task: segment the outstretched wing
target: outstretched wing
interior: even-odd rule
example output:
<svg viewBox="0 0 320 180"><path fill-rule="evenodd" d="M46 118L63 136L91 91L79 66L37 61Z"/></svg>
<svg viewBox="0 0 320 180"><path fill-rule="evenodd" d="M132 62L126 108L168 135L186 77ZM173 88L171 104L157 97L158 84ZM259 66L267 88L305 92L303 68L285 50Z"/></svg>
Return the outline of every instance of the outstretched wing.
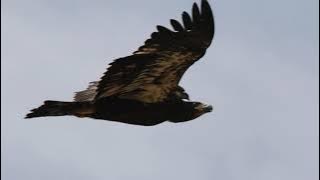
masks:
<svg viewBox="0 0 320 180"><path fill-rule="evenodd" d="M132 99L148 103L152 103L165 101L173 90L176 89L181 78L184 73L190 66L204 55L206 50L211 43L214 33L214 25L212 12L209 4L206 0L202 0L201 7L201 11L195 2L192 9L192 17L186 12L182 12L183 25L175 20L171 20L174 32L162 26L157 26L158 31L151 34L151 38L145 41L145 44L138 49L133 55L115 60L101 79L99 83L95 99L112 96L127 99Z"/></svg>

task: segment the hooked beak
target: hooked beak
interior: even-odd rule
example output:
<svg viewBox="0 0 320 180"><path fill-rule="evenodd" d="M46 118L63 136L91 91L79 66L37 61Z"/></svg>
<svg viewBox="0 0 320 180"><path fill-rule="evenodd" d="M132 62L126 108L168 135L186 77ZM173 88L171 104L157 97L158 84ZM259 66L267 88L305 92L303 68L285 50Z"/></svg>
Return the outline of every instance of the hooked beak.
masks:
<svg viewBox="0 0 320 180"><path fill-rule="evenodd" d="M203 108L204 112L212 112L213 108L211 105L208 105Z"/></svg>

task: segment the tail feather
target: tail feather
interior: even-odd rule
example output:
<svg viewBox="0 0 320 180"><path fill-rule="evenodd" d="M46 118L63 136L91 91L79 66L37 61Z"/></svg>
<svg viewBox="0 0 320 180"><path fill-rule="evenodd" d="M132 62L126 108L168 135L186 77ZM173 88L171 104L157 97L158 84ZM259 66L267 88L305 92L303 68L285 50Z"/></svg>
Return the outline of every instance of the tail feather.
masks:
<svg viewBox="0 0 320 180"><path fill-rule="evenodd" d="M49 116L55 116L74 115L84 117L89 114L92 113L92 107L90 103L88 102L71 102L51 101L45 101L44 104L37 108L30 110L32 111L28 114L27 114L25 118L31 118Z"/></svg>

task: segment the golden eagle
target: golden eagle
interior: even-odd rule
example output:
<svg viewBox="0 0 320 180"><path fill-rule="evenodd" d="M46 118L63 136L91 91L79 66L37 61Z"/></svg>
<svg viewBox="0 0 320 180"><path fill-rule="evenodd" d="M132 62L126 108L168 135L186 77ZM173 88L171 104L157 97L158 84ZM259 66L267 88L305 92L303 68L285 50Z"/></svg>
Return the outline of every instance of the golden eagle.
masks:
<svg viewBox="0 0 320 180"><path fill-rule="evenodd" d="M101 119L126 123L131 124L149 126L158 124L165 121L174 122L185 122L196 118L205 113L212 111L212 106L206 105L199 102L193 102L188 100L189 96L182 87L178 85L183 75L188 68L205 54L206 50L210 45L214 34L214 21L212 12L209 4L206 0L202 0L200 7L194 2L192 9L192 17L186 12L182 12L182 24L175 20L170 21L173 27L173 31L163 26L157 26L157 32L153 32L150 39L146 40L144 45L140 47L132 55L114 60L102 77L100 81L92 82L87 89L76 93L73 102L45 101L43 105L38 108L32 110L25 118L30 118L48 116L56 116L73 115L79 117L88 117L96 119Z"/></svg>

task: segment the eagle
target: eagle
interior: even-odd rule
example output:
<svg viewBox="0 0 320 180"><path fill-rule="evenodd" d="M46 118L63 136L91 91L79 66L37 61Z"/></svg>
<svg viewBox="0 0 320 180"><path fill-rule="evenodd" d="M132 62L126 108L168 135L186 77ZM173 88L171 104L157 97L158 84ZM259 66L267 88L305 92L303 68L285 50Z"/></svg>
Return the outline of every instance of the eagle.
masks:
<svg viewBox="0 0 320 180"><path fill-rule="evenodd" d="M200 5L194 3L190 15L186 12L182 12L182 23L176 20L171 19L172 30L160 25L157 26L157 31L152 33L150 38L145 41L143 45L130 55L125 57L119 58L110 63L106 71L99 81L91 82L86 90L82 91L76 93L72 102L67 102L47 100L39 107L32 110L25 118L31 118L49 116L63 116L67 115L112 121L136 125L147 126L151 126L159 124L166 121L176 123L190 121L204 114L212 111L212 106L200 102L190 101L189 96L179 84L183 75L189 67L203 57L213 38L215 29L213 14L210 6L207 0L202 0Z"/></svg>

